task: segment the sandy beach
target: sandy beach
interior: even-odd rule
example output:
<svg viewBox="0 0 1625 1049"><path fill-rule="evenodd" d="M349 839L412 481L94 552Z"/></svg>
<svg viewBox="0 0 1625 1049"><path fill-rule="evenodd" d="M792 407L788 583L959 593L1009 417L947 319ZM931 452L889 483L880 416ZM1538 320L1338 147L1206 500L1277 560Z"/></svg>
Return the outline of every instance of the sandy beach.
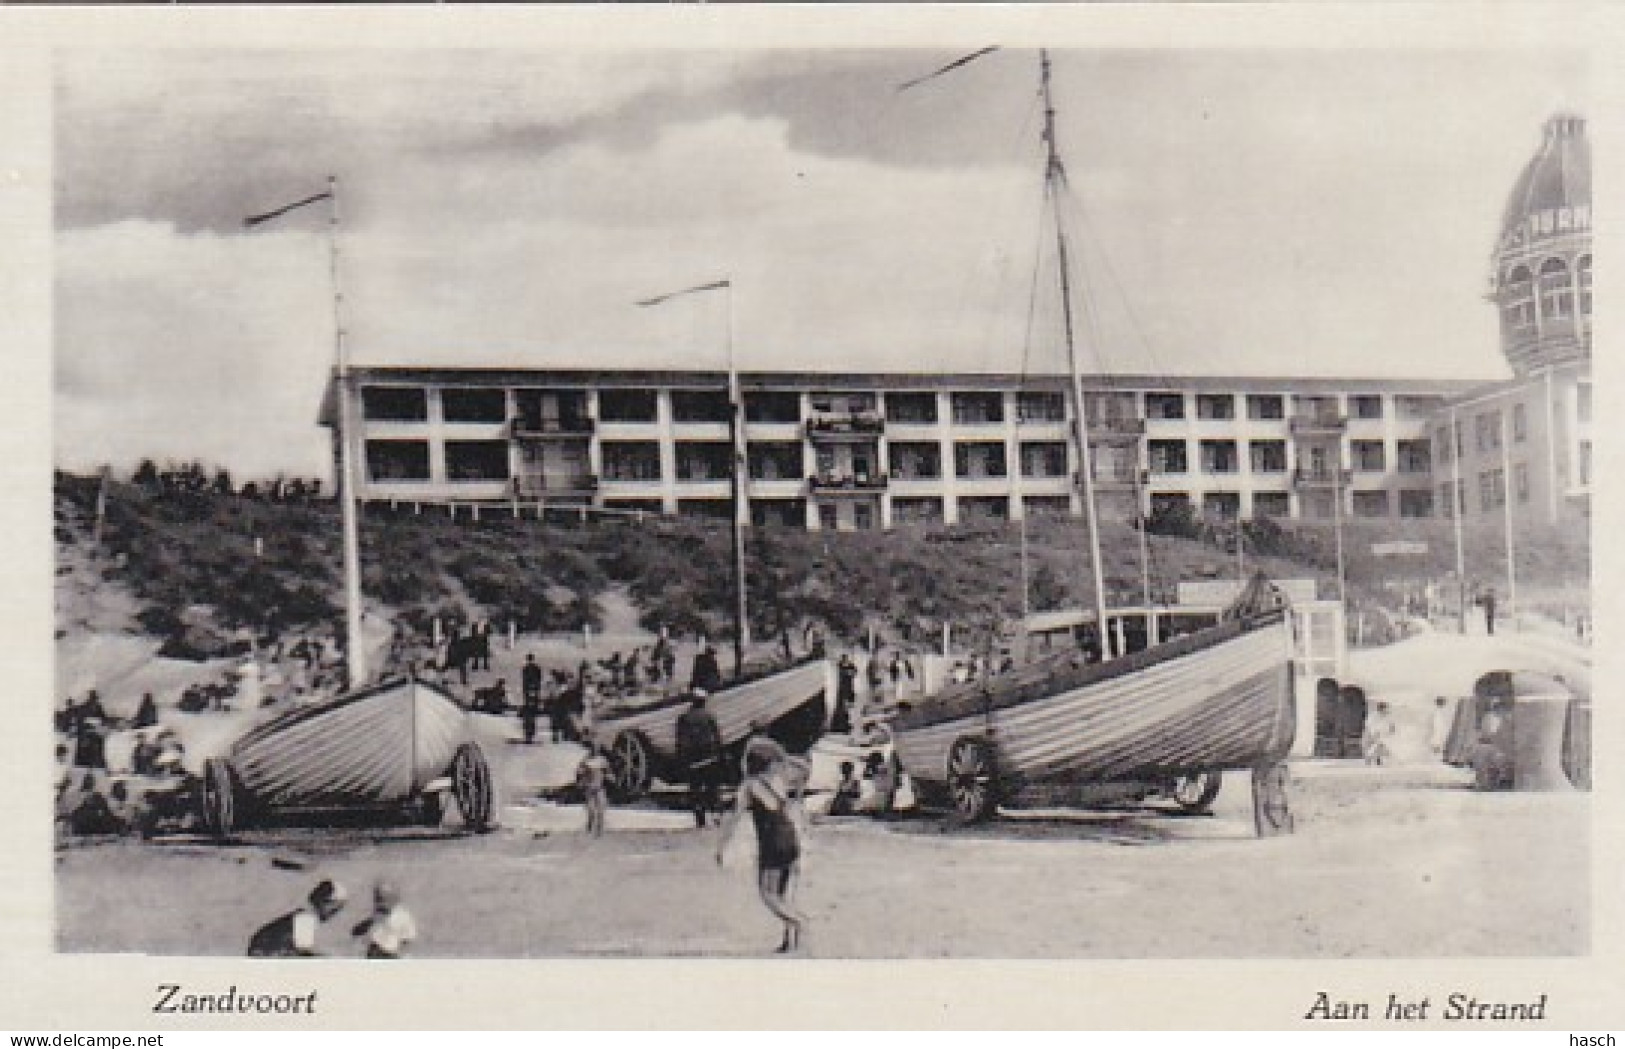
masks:
<svg viewBox="0 0 1625 1049"><path fill-rule="evenodd" d="M1486 794L1469 791L1440 766L1382 768L1304 762L1295 773L1296 835L1266 840L1253 837L1246 775L1230 774L1212 816L1185 817L1149 810L1016 816L978 827L951 827L938 818L825 821L814 832L801 899L814 920L805 953L812 957L1283 958L1554 956L1586 953L1589 933L1588 794ZM77 844L57 853L59 949L193 955L237 955L256 926L295 905L318 877L336 876L360 896L381 876L398 883L423 932L414 952L422 957L760 956L777 944L777 928L757 901L750 871L716 866L716 830L696 831L687 814L651 805L612 810L606 837L587 839L575 807L539 803L506 806L503 829L480 837L447 832L292 829L257 831L226 847L198 842ZM337 956L358 952L347 931L364 901L324 929L324 949Z"/></svg>

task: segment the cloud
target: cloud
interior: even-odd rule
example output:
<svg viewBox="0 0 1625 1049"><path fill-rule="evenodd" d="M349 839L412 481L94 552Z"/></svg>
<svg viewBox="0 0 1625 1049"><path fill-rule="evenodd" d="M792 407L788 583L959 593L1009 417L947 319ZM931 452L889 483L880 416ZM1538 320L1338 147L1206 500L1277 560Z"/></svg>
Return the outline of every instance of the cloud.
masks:
<svg viewBox="0 0 1625 1049"><path fill-rule="evenodd" d="M297 198L332 169L343 174L342 271L346 324L360 362L557 367L721 367L727 321L715 296L639 311L632 301L724 275L733 279L735 353L743 368L986 371L1062 369L1052 238L1043 231L1033 54L1002 51L901 96L894 86L953 57L951 52L575 55L449 52L237 55L134 52L72 58L61 79L57 362L59 458L206 457L247 470L323 470L328 447L313 418L332 352L331 314L321 208L245 233L241 216ZM1057 53L1060 135L1076 200L1070 215L1088 368L1128 373L1492 377L1500 372L1494 313L1479 297L1500 208L1550 109L1583 104L1583 72L1550 55Z"/></svg>

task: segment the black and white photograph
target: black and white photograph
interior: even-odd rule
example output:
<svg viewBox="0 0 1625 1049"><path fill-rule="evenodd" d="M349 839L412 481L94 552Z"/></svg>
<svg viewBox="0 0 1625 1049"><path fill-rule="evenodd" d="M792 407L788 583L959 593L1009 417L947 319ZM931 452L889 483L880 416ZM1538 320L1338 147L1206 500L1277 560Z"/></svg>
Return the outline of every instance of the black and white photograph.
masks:
<svg viewBox="0 0 1625 1049"><path fill-rule="evenodd" d="M1588 46L1424 46L1124 43L1026 27L1003 34L661 44L524 35L445 47L428 32L384 43L78 42L49 52L51 604L52 955L228 960L239 985L267 958L463 960L1264 962L1586 960L1599 949L1593 868L1593 132L1603 120ZM1518 1026L1555 1018L1552 984L1440 984L1421 1020ZM1328 979L1267 1022L1382 1019Z"/></svg>

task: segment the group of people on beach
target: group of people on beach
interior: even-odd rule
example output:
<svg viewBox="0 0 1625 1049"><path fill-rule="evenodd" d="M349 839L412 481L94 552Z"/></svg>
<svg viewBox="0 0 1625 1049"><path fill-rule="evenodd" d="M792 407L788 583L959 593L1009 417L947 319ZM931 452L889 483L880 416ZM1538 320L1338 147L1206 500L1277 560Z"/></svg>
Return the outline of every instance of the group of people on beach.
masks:
<svg viewBox="0 0 1625 1049"><path fill-rule="evenodd" d="M323 948L323 929L347 906L348 894L343 885L331 879L324 879L313 888L302 905L260 926L251 937L246 952L249 957L266 958L319 957L337 953ZM391 881L379 881L374 888L372 912L351 928L351 936L362 941L362 956L371 959L397 959L405 956L410 946L419 936L416 921L403 904L399 890Z"/></svg>

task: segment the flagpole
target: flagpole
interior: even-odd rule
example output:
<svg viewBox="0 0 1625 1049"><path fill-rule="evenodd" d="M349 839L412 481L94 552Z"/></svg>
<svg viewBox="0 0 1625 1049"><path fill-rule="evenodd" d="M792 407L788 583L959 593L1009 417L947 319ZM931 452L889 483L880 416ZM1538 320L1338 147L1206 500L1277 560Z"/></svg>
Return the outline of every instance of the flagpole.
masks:
<svg viewBox="0 0 1625 1049"><path fill-rule="evenodd" d="M1510 454L1511 433L1509 426L1502 426L1500 435L1502 452L1504 541L1506 546L1508 596L1507 603L1508 620L1516 627L1517 601L1517 577L1515 559L1516 555L1512 504L1513 482ZM1507 416L1500 416L1497 421L1499 425Z"/></svg>
<svg viewBox="0 0 1625 1049"><path fill-rule="evenodd" d="M1467 595L1462 520L1465 502L1461 479L1460 460L1462 449L1456 406L1452 406L1449 414L1450 432L1448 438L1452 465L1451 494L1454 546L1458 604L1458 631L1465 636L1467 614L1466 607Z"/></svg>
<svg viewBox="0 0 1625 1049"><path fill-rule="evenodd" d="M735 358L734 341L734 303L731 279L723 287L726 298L726 343L733 465L732 473L733 519L732 531L735 584L735 636L734 640L736 675L743 676L745 652L749 634L745 534L749 521L749 505L745 486L748 469L744 406Z"/></svg>
<svg viewBox="0 0 1625 1049"><path fill-rule="evenodd" d="M367 671L362 630L362 599L353 419L352 386L342 311L342 288L340 276L339 233L341 216L337 176L329 175L329 240L335 347L335 378L339 403L339 457L347 642L345 647L349 689L360 688L366 679Z"/></svg>

